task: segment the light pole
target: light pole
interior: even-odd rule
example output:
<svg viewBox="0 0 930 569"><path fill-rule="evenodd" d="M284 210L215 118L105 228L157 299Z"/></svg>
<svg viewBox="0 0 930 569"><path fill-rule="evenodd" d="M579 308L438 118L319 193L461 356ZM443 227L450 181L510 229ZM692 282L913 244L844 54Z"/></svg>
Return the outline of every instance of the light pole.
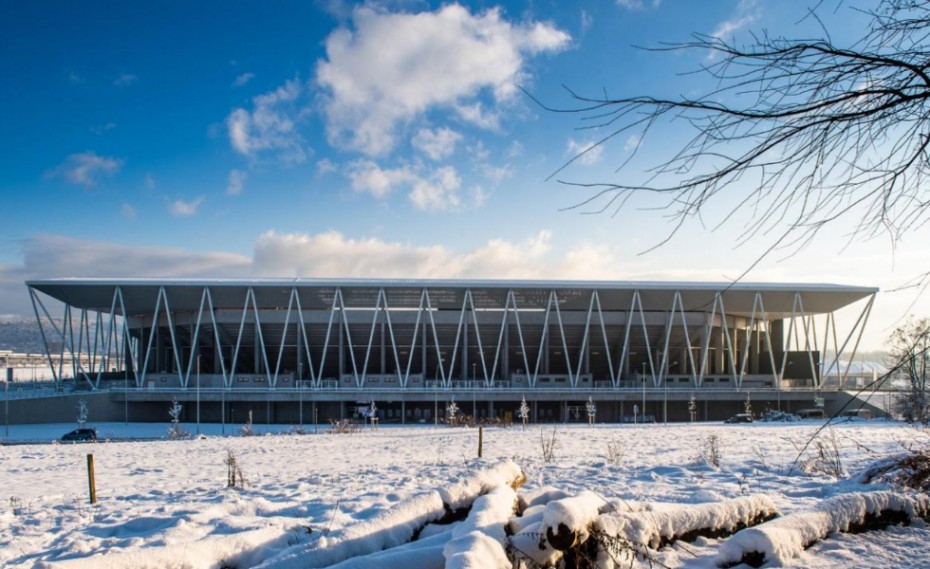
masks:
<svg viewBox="0 0 930 569"><path fill-rule="evenodd" d="M196 375L196 408L197 430L197 434L200 435L200 364L201 354L199 353L197 354Z"/></svg>

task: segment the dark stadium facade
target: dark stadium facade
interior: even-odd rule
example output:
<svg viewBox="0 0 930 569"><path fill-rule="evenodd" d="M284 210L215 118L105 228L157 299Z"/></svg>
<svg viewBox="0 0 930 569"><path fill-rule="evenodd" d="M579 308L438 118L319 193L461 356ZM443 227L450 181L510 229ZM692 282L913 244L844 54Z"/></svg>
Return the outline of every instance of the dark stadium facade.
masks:
<svg viewBox="0 0 930 569"><path fill-rule="evenodd" d="M192 420L194 405L201 421L242 423L250 413L257 423L320 423L356 416L374 400L381 423L431 423L442 419L451 400L464 413L482 419L513 420L523 398L529 403L534 423L587 421L587 401L596 404L596 421L720 419L744 410L748 401L757 413L769 408L796 410L835 402L850 386L849 377L822 375L831 365L823 354L855 352L877 292L875 288L821 284L562 281L291 279L51 279L26 282L45 341L45 355L59 388L106 396L111 414L122 408L130 420L165 421L167 405L174 399L184 402L186 420ZM837 328L835 312L853 313L844 331Z"/></svg>

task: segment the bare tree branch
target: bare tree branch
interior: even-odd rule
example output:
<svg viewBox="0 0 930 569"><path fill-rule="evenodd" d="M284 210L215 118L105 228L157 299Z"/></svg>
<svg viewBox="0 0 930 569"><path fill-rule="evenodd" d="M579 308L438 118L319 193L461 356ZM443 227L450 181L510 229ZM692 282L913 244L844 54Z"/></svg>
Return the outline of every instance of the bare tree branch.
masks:
<svg viewBox="0 0 930 569"><path fill-rule="evenodd" d="M643 139L655 133L659 124L682 123L691 131L690 139L669 151L657 164L641 173L628 171L629 157L618 170L633 181L589 183L558 179L588 194L568 209L617 215L634 195L651 194L663 197L660 208L671 219L669 234L655 246L661 246L710 205L727 197L733 204L719 224L744 223L740 242L763 236L776 244L766 254L780 248L792 249L806 246L824 227L846 219L850 239L888 235L893 242L927 222L930 203L930 3L916 0L879 0L875 10L867 13L872 23L861 39L846 47L835 44L815 13L810 14L823 28L823 38L801 40L755 34L749 48L718 37L695 35L690 42L661 46L650 51L696 51L709 56L696 72L711 77L717 86L696 97L639 95L627 97L586 96L568 89L574 105L565 109L543 108L580 115L583 128L602 133L595 146L606 144L624 133ZM558 177L580 154L552 174Z"/></svg>

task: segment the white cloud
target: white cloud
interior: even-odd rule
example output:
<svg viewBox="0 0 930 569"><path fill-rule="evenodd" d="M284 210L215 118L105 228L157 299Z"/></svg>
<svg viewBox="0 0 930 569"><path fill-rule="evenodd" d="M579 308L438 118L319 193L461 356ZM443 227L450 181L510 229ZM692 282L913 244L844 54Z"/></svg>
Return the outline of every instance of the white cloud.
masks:
<svg viewBox="0 0 930 569"><path fill-rule="evenodd" d="M617 5L630 10L644 10L648 8L657 8L660 4L662 0L651 0L651 2L647 0L615 0Z"/></svg>
<svg viewBox="0 0 930 569"><path fill-rule="evenodd" d="M483 188L479 186L474 186L470 191L472 205L475 207L481 207L486 203L488 198L488 194Z"/></svg>
<svg viewBox="0 0 930 569"><path fill-rule="evenodd" d="M513 24L503 19L499 8L473 14L460 4L451 4L432 12L408 13L387 13L368 6L358 7L352 14L352 27L339 27L325 40L326 58L318 61L315 80L328 92L324 109L330 142L374 155L388 153L396 143L396 128L432 108L444 107L456 110L464 119L486 126L497 125L497 113L488 113L476 97L489 95L497 102L506 101L514 95L517 83L527 79L524 59L527 55L564 49L570 41L569 35L550 24L537 22Z"/></svg>
<svg viewBox="0 0 930 569"><path fill-rule="evenodd" d="M178 199L171 203L169 209L172 215L179 217L188 217L196 214L200 206L204 201L205 197L201 196L193 200L189 201Z"/></svg>
<svg viewBox="0 0 930 569"><path fill-rule="evenodd" d="M237 87L244 86L254 78L254 73L247 72L237 76L234 81L232 86Z"/></svg>
<svg viewBox="0 0 930 569"><path fill-rule="evenodd" d="M145 187L150 190L155 189L157 185L155 178L152 174L146 174L144 181Z"/></svg>
<svg viewBox="0 0 930 569"><path fill-rule="evenodd" d="M459 190L461 186L461 180L455 168L451 166L445 166L434 169L419 167L402 166L397 168L382 168L372 160L362 159L351 163L346 173L354 191L369 193L377 198L384 198L398 188L402 187L408 189L408 197L417 209L440 211L454 209L460 205Z"/></svg>
<svg viewBox="0 0 930 569"><path fill-rule="evenodd" d="M378 198L383 198L393 191L397 186L414 181L418 177L405 167L390 169L383 169L377 164L370 160L356 160L349 165L347 175L351 183L351 187L358 192L366 192Z"/></svg>
<svg viewBox="0 0 930 569"><path fill-rule="evenodd" d="M415 181L409 195L409 199L418 209L439 211L453 209L460 205L458 192L461 185L461 181L455 168L450 166L444 166L430 173L428 178L420 178Z"/></svg>
<svg viewBox="0 0 930 569"><path fill-rule="evenodd" d="M324 158L316 162L317 174L320 176L335 172L338 170L337 165L331 160L327 158Z"/></svg>
<svg viewBox="0 0 930 569"><path fill-rule="evenodd" d="M495 184L499 184L504 180L511 177L513 174L511 167L509 165L497 166L493 166L489 164L480 164L477 168L482 174L486 178Z"/></svg>
<svg viewBox="0 0 930 569"><path fill-rule="evenodd" d="M454 153L457 142L463 138L461 134L449 128L445 127L433 130L425 128L420 129L412 139L412 143L415 148L426 155L433 160L440 160L452 155Z"/></svg>
<svg viewBox="0 0 930 569"><path fill-rule="evenodd" d="M599 161L603 153L603 145L597 145L593 142L579 142L569 138L567 145L567 154L573 158L577 157L576 163L587 165L593 164Z"/></svg>
<svg viewBox="0 0 930 569"><path fill-rule="evenodd" d="M139 78L135 75L131 74L122 74L113 81L113 84L118 87L127 87L137 82Z"/></svg>
<svg viewBox="0 0 930 569"><path fill-rule="evenodd" d="M639 149L642 144L642 136L634 134L629 136L624 143L623 151L628 152L632 152Z"/></svg>
<svg viewBox="0 0 930 569"><path fill-rule="evenodd" d="M68 76L68 81L73 84L80 84L84 83L84 78L74 71L69 71Z"/></svg>
<svg viewBox="0 0 930 569"><path fill-rule="evenodd" d="M69 155L62 164L47 173L47 177L62 177L72 183L82 185L86 187L93 187L102 175L112 175L119 171L124 161L116 158L100 156L90 150L86 152Z"/></svg>
<svg viewBox="0 0 930 569"><path fill-rule="evenodd" d="M531 278L554 274L565 266L546 268L550 237L549 232L542 232L519 242L493 239L471 250L457 251L441 245L419 246L385 241L375 238L351 239L336 231L313 235L301 234L282 234L271 231L261 235L255 245L254 268L258 274L303 277L436 278Z"/></svg>
<svg viewBox="0 0 930 569"><path fill-rule="evenodd" d="M291 165L306 162L308 154L304 141L297 128L301 113L297 107L298 98L304 93L299 81L295 79L289 81L274 91L254 97L252 112L242 108L236 109L227 117L226 122L230 143L235 151L251 159L256 159L269 154L274 160Z"/></svg>
<svg viewBox="0 0 930 569"><path fill-rule="evenodd" d="M121 215L126 219L132 221L136 219L137 213L135 207L128 203L123 203L121 207Z"/></svg>
<svg viewBox="0 0 930 569"><path fill-rule="evenodd" d="M740 0L735 13L731 18L720 23L711 34L711 36L725 40L735 32L755 22L759 15L759 11L758 0Z"/></svg>
<svg viewBox="0 0 930 569"><path fill-rule="evenodd" d="M238 169L234 169L230 171L228 178L228 183L226 189L227 195L235 196L241 194L243 190L245 182L247 178L247 173Z"/></svg>

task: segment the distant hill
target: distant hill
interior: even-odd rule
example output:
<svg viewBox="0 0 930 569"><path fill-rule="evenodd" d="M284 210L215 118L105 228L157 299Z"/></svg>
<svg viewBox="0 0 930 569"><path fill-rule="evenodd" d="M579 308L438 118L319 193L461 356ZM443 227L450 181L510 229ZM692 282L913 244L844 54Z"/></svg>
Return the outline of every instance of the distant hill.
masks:
<svg viewBox="0 0 930 569"><path fill-rule="evenodd" d="M0 349L29 353L36 353L45 351L40 330L37 322L33 319L24 319L8 319L0 320ZM52 337L48 339L52 342Z"/></svg>

